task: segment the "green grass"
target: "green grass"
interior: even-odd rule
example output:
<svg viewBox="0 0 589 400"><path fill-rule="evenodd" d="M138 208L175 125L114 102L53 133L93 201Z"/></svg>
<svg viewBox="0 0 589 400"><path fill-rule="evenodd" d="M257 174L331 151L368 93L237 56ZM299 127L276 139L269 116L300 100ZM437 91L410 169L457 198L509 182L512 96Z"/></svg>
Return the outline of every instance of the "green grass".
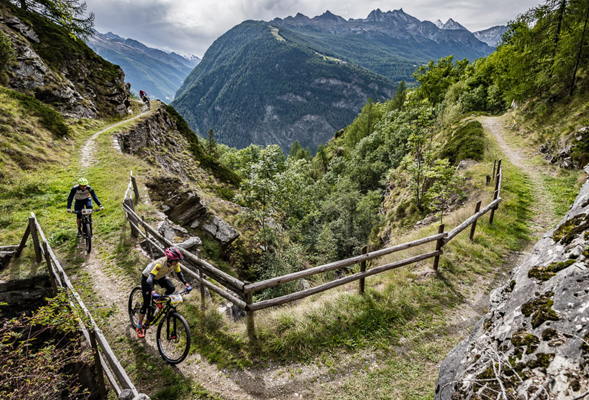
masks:
<svg viewBox="0 0 589 400"><path fill-rule="evenodd" d="M575 171L559 169L554 176L546 175L543 178L543 182L544 186L547 190L554 205L554 211L555 215L561 218L568 212L570 205L572 205L579 191L585 173L579 170Z"/></svg>

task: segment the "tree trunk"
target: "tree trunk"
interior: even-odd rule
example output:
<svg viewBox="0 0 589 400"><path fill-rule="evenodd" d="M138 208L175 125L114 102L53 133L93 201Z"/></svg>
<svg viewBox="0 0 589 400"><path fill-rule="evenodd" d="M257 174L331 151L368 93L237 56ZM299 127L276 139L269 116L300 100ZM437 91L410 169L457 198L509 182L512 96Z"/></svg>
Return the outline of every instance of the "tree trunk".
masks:
<svg viewBox="0 0 589 400"><path fill-rule="evenodd" d="M553 69L554 67L555 60L556 58L556 54L560 39L560 35L562 28L566 6L567 0L561 0L557 15L557 25L554 40L554 44L552 58Z"/></svg>
<svg viewBox="0 0 589 400"><path fill-rule="evenodd" d="M589 7L587 7L583 29L580 40L577 56L575 61L575 65L570 86L570 95L572 96L574 92L576 81L576 76L578 68L582 54L582 49L584 44L584 40L587 26L589 18Z"/></svg>

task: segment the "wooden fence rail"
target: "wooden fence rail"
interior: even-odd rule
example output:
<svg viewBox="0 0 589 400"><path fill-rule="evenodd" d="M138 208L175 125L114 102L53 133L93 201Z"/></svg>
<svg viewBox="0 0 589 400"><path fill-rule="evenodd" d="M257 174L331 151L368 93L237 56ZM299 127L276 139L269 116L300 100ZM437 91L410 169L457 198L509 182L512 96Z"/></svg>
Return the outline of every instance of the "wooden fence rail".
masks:
<svg viewBox="0 0 589 400"><path fill-rule="evenodd" d="M119 398L123 399L149 399L147 395L139 393L119 362L103 333L97 325L89 311L64 270L49 244L39 223L32 211L26 231L15 255L16 257L20 256L29 236L32 237L36 258L38 262L45 258L51 283L54 290L61 288L67 290L70 295L69 305L73 309L80 309L85 317L78 321L80 330L90 345L94 354L100 393L102 398L106 398L106 390L102 373L106 376L109 382ZM41 254L41 260L36 256Z"/></svg>
<svg viewBox="0 0 589 400"><path fill-rule="evenodd" d="M438 233L428 237L370 252L363 251L361 255L254 283L243 282L220 270L201 258L181 248L185 258L184 263L188 274L197 280L200 284L228 300L247 312L247 323L248 335L251 340L255 339L254 311L284 304L352 282L359 279L359 292L363 294L365 278L370 276L434 257L433 267L437 272L439 259L443 252L442 248L462 231L470 227L470 239L474 240L477 220L490 211L489 223L493 222L494 213L502 199L501 195L502 173L501 160L494 161L492 178L495 182L493 201L481 210L481 202L477 203L474 214L449 232L444 233L444 225L440 225ZM254 303L253 293L282 284L314 275L351 266L359 263L361 267L359 272L310 288L300 290L290 294ZM136 213L130 196L131 188L135 188L135 197L139 198L135 179L132 175L123 203L123 208L133 231L146 239L149 245L163 251L164 247L174 246L172 242L166 239L150 226ZM392 253L423 245L436 241L435 250L388 264L366 269L366 262ZM208 282L208 277L220 285ZM145 234L141 232L140 226L144 229ZM204 296L201 303L204 305Z"/></svg>

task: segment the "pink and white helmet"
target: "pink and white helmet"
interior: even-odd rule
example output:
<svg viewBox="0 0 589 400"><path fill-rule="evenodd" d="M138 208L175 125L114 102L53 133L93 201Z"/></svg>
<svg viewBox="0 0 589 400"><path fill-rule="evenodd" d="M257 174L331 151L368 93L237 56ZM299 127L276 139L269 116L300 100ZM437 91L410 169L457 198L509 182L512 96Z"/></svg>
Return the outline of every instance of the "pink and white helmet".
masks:
<svg viewBox="0 0 589 400"><path fill-rule="evenodd" d="M169 261L181 260L184 258L180 250L176 247L171 247L166 249L165 250L165 254Z"/></svg>

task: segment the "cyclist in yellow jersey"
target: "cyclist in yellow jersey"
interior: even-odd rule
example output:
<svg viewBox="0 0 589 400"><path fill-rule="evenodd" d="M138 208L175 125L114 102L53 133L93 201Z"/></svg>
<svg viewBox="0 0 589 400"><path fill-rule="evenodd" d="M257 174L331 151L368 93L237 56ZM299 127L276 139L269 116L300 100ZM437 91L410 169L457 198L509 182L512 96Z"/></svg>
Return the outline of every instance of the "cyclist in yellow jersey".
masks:
<svg viewBox="0 0 589 400"><path fill-rule="evenodd" d="M185 284L187 290L190 291L192 288L186 281L182 272L179 261L183 259L183 256L179 249L175 247L165 248L165 256L158 259L152 262L143 270L142 275L141 288L142 286L143 303L138 318L139 321L136 328L137 336L142 339L145 335L145 331L143 327L143 321L148 307L151 302L152 297L158 296L154 289L154 282L166 290L165 294L169 295L175 292L175 287L172 281L167 275L172 272L175 272L181 282Z"/></svg>

